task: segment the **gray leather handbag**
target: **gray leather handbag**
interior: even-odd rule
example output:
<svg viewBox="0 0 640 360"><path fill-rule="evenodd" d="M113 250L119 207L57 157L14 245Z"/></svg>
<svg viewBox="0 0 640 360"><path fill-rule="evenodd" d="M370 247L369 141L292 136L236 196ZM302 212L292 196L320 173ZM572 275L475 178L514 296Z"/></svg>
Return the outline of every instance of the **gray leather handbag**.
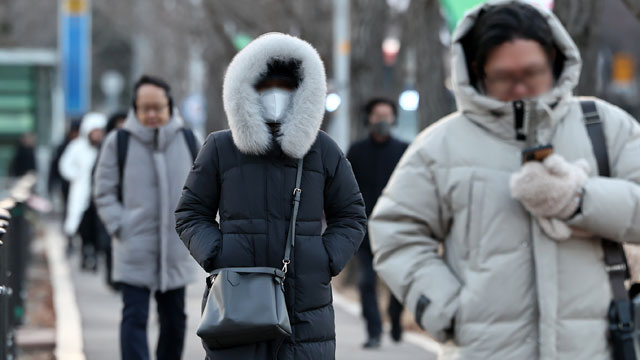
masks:
<svg viewBox="0 0 640 360"><path fill-rule="evenodd" d="M298 160L296 183L293 193L293 207L282 269L267 267L245 267L223 268L211 272L207 280L211 284L206 303L198 329L197 334L209 348L216 349L245 345L290 336L291 328L285 301L284 282L290 260L291 249L295 242L295 228L301 195L301 183L303 160Z"/></svg>

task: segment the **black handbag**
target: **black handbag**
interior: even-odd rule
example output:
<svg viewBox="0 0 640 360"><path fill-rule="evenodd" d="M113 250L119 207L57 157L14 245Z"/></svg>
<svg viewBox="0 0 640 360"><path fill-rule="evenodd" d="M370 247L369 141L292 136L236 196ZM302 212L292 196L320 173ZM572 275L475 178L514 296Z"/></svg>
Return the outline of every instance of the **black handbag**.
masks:
<svg viewBox="0 0 640 360"><path fill-rule="evenodd" d="M629 278L629 273L623 246L620 243L605 239L601 239L606 269L608 274L613 295L608 312L610 341L612 348L614 360L636 360L638 351L640 351L638 325L634 316L640 315L640 298L636 295L636 291L628 292L625 286L625 280ZM582 100L581 105L587 129L598 165L599 175L605 177L610 177L609 160L603 126L594 101L588 100Z"/></svg>
<svg viewBox="0 0 640 360"><path fill-rule="evenodd" d="M211 272L207 280L211 284L206 303L198 329L197 334L209 348L216 349L245 345L290 336L292 332L286 306L284 290L284 282L290 260L291 249L295 244L295 228L301 195L301 183L303 160L299 159L297 169L296 183L293 193L293 208L285 251L282 269L267 267L246 267L222 268Z"/></svg>

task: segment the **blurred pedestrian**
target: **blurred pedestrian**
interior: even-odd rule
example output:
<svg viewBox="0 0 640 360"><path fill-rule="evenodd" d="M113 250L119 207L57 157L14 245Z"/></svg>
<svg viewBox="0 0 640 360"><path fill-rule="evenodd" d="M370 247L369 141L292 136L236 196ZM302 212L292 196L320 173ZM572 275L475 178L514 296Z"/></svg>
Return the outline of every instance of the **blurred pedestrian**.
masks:
<svg viewBox="0 0 640 360"><path fill-rule="evenodd" d="M182 120L174 107L169 85L162 79L150 76L142 76L134 86L132 107L122 129L110 133L105 140L94 176L95 187L94 196L98 211L108 232L113 238L113 281L119 282L124 304L120 332L121 356L123 360L140 359L150 359L147 341L147 327L150 295L155 296L160 324L160 331L156 353L157 359L180 359L183 349L186 324L185 303L185 286L196 279L195 263L176 235L173 213L198 146L192 132L184 128Z"/></svg>
<svg viewBox="0 0 640 360"><path fill-rule="evenodd" d="M15 152L10 164L9 175L15 177L20 177L30 172L35 172L37 168L36 163L35 151L36 141L36 136L31 133L24 133L20 138L15 148Z"/></svg>
<svg viewBox="0 0 640 360"><path fill-rule="evenodd" d="M364 236L365 212L362 198L349 163L331 138L319 129L323 118L326 92L326 78L323 64L316 50L307 42L285 34L270 33L259 37L238 53L227 69L223 90L224 107L231 130L212 133L208 138L187 180L176 213L177 230L188 249L205 271L229 267L282 267L296 184L297 168L303 158L301 193L295 240L284 284L284 292L293 336L222 349L210 349L205 345L208 359L335 359L335 331L330 280L340 272L357 250ZM323 211L327 220L327 230L322 234Z"/></svg>
<svg viewBox="0 0 640 360"><path fill-rule="evenodd" d="M105 134L108 134L107 135L112 132L110 131L121 129L124 125L126 121L127 117L127 112L123 111L118 111L110 116L105 127Z"/></svg>
<svg viewBox="0 0 640 360"><path fill-rule="evenodd" d="M69 129L66 134L63 142L58 145L55 150L50 164L48 182L48 190L51 197L58 188L61 192L66 207L66 201L68 196L69 186L69 182L62 177L59 172L59 161L66 148L71 141L78 137L81 120L79 119L73 119L69 125ZM62 212L66 214L66 211Z"/></svg>
<svg viewBox="0 0 640 360"><path fill-rule="evenodd" d="M396 120L397 110L395 103L387 98L372 98L366 105L364 109L369 133L368 137L352 145L348 152L347 157L351 164L365 203L367 217L371 214L376 202L408 144L398 140L391 135L391 129ZM381 342L382 324L378 303L377 292L377 275L373 268L373 256L367 234L358 252L358 258L360 266L359 288L363 315L366 321L368 338L363 348L378 348ZM401 316L403 307L394 295L389 295L388 313L391 320L391 337L396 342L400 342L402 335Z"/></svg>
<svg viewBox="0 0 640 360"><path fill-rule="evenodd" d="M70 190L67 205L67 212L64 223L64 232L69 238L79 234L82 242L81 265L82 269L97 270L96 252L97 248L97 215L91 200L92 174L104 133L104 127L106 123L106 117L100 113L93 112L85 115L81 123L79 136L70 142L61 156L59 163L59 171L61 176L70 183Z"/></svg>
<svg viewBox="0 0 640 360"><path fill-rule="evenodd" d="M623 272L624 264L614 269L604 265L602 237L619 243L640 241L640 126L626 112L599 99L578 99L571 94L580 77L581 59L576 45L553 13L522 1L490 1L467 13L454 32L452 45L454 90L459 110L422 132L407 150L373 211L369 227L377 272L415 316L419 324L440 342L451 338L457 347L451 357L465 359L612 359L608 313L613 294L607 271ZM593 150L603 144L592 143L585 126L585 117L602 119L612 178L598 176L598 164ZM553 145L537 153L541 161L523 162L521 152L532 147ZM595 111L582 112L582 105L595 105ZM616 332L619 322L611 325Z"/></svg>
<svg viewBox="0 0 640 360"><path fill-rule="evenodd" d="M48 192L52 198L55 194L59 190L62 197L63 215L63 224L67 213L67 206L70 183L60 175L59 168L60 159L66 148L70 142L78 137L80 127L81 119L73 119L69 125L69 129L66 134L65 139L56 148L50 164L48 182ZM73 251L73 236L67 236L67 254L71 254Z"/></svg>

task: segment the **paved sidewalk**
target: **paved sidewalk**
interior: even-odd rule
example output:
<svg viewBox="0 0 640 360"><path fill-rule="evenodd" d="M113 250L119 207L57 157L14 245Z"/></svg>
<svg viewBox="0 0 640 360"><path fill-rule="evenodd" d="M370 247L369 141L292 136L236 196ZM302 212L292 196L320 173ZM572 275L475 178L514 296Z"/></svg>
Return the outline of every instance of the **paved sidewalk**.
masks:
<svg viewBox="0 0 640 360"><path fill-rule="evenodd" d="M393 343L387 331L383 339L381 348L374 350L365 350L360 346L365 342L366 338L364 322L359 317L354 315L355 310L360 310L357 305L344 302L339 295L334 293L334 303L336 319L336 333L337 345L336 360L434 360L437 358L431 343L424 336L409 333L405 333L405 340L399 344Z"/></svg>
<svg viewBox="0 0 640 360"><path fill-rule="evenodd" d="M118 293L113 292L105 285L103 269L96 273L79 271L78 254L67 259L81 321L84 353L87 360L111 360L119 358L119 344L118 333L121 314L121 300ZM336 293L335 299L337 350L336 359L341 360L376 360L380 359L407 360L431 360L436 359L432 345L421 335L409 334L401 344L393 344L388 336L384 338L382 347L374 351L361 350L361 345L365 340L363 321L357 315L358 307ZM188 326L183 359L204 359L204 353L198 338L195 333L199 319L200 300L204 289L202 283L187 287L187 304ZM152 357L155 358L154 351L158 334L157 315L153 299L150 308L149 331L149 341ZM55 242L63 246L64 240L54 224L48 227L49 235L57 238Z"/></svg>

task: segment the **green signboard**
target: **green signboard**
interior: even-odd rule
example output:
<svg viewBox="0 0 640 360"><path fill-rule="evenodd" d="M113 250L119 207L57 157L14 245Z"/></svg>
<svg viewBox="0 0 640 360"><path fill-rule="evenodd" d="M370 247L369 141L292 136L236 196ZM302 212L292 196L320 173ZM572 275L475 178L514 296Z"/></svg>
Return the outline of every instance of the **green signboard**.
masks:
<svg viewBox="0 0 640 360"><path fill-rule="evenodd" d="M25 66L0 66L0 137L15 136L27 132L34 132L36 108L37 104L36 97L35 72L32 68Z"/></svg>
<svg viewBox="0 0 640 360"><path fill-rule="evenodd" d="M458 23L467 11L488 0L440 0L441 6L443 8L450 30L453 31ZM554 4L554 0L526 0L533 5L541 7L550 11L553 9Z"/></svg>
<svg viewBox="0 0 640 360"><path fill-rule="evenodd" d="M452 31L460 20L464 15L467 11L480 4L485 2L487 0L440 0L442 8L443 8L449 28Z"/></svg>
<svg viewBox="0 0 640 360"><path fill-rule="evenodd" d="M15 151L15 147L21 135L28 132L35 132L36 128L37 101L36 68L29 66L7 65L0 65L0 175L5 175L9 164Z"/></svg>
<svg viewBox="0 0 640 360"><path fill-rule="evenodd" d="M248 35L243 33L239 33L233 37L232 41L234 46L238 51L241 50L249 44L253 39Z"/></svg>

